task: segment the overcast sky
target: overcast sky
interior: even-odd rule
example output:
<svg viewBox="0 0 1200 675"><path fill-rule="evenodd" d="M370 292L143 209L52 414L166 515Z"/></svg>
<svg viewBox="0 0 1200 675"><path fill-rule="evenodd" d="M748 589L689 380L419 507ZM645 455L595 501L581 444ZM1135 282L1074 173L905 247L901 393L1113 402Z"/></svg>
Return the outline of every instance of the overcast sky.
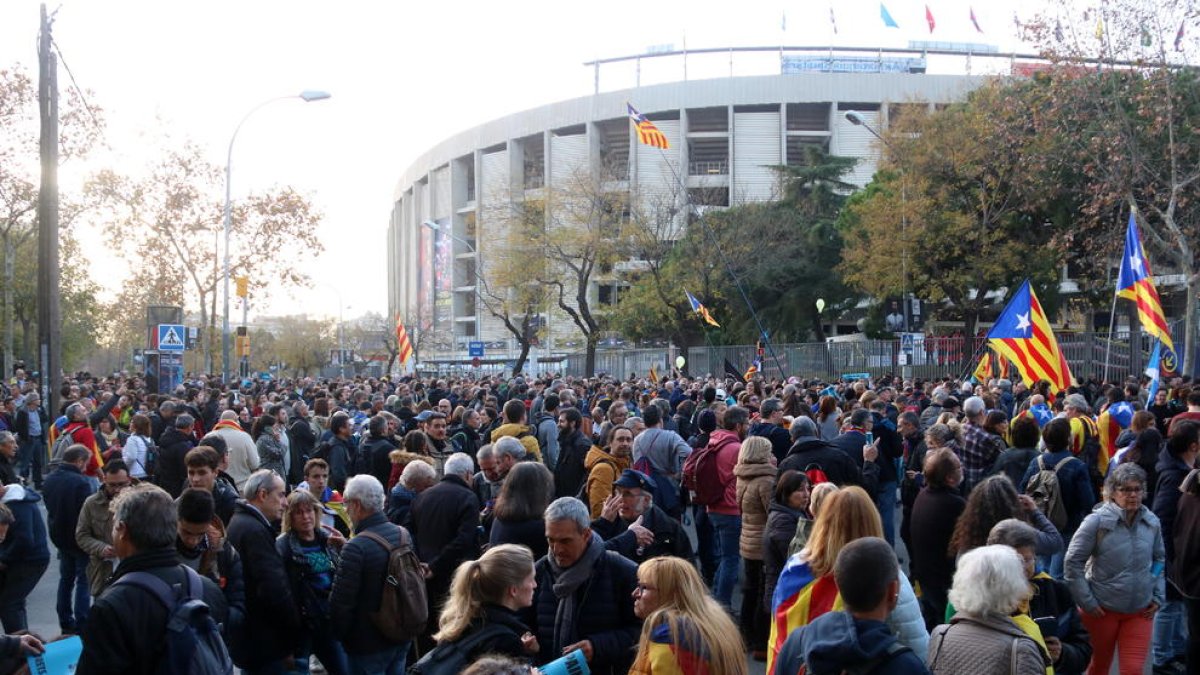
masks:
<svg viewBox="0 0 1200 675"><path fill-rule="evenodd" d="M1006 50L1024 50L1014 38L1013 13L1029 16L1037 5L1027 0L977 2L973 8L985 34L975 32L965 0L929 0L938 28L930 37L922 0L886 0L899 29L883 29L877 0L837 0L838 34L833 33L828 2L809 0L730 3L701 1L499 2L436 1L337 2L298 0L209 0L202 2L111 0L62 0L58 7L54 38L80 86L91 90L110 123L106 138L113 151L98 151L89 164L66 171L64 184L89 169L139 167L148 161L148 140L163 134L195 140L219 166L237 120L261 100L309 89L327 89L334 98L319 103L279 102L260 110L243 128L234 151L234 194L286 184L308 193L326 216L320 233L327 250L319 261L307 262L315 287L300 293L276 292L268 307L251 307L251 314L307 313L336 317L339 291L349 319L366 311L386 312L386 231L395 181L414 159L438 141L501 115L592 92L592 71L580 64L588 59L641 53L654 44L693 48L753 45L808 45L905 46L910 39L992 43ZM18 62L36 76L37 0L0 0L0 69ZM96 281L114 287L112 259L104 256L97 233L85 233L95 268L106 262ZM666 64L654 75L663 80L680 79L675 65ZM615 69L603 82L611 90L629 73ZM68 73L60 69L60 89L69 86ZM690 66L689 77L701 77L700 65Z"/></svg>

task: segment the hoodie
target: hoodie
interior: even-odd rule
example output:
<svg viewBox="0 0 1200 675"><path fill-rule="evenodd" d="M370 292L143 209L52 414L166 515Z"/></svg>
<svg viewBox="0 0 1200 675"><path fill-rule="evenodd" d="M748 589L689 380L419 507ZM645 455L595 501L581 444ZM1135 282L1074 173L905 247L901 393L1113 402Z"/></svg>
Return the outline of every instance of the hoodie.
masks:
<svg viewBox="0 0 1200 675"><path fill-rule="evenodd" d="M898 639L890 631L886 623L877 621L856 619L846 612L829 612L819 617L808 625L795 630L784 643L776 663L777 672L786 673L798 672L802 665L807 665L807 672L816 675L841 673L850 670L868 671L876 675L897 675L929 673L924 663L911 649L901 647L899 651L892 647ZM874 669L861 667L870 663L875 663Z"/></svg>

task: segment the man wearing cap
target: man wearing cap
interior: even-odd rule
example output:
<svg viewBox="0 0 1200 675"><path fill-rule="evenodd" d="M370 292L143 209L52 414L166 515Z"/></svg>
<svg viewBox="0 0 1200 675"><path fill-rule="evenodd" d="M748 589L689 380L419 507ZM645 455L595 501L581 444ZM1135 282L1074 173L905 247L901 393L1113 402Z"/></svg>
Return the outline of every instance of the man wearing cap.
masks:
<svg viewBox="0 0 1200 675"><path fill-rule="evenodd" d="M689 560L693 557L691 542L679 523L652 502L653 482L645 473L632 469L625 469L613 485L614 492L604 503L600 516L592 521L591 527L605 542L605 547L637 563L662 555L669 555Z"/></svg>

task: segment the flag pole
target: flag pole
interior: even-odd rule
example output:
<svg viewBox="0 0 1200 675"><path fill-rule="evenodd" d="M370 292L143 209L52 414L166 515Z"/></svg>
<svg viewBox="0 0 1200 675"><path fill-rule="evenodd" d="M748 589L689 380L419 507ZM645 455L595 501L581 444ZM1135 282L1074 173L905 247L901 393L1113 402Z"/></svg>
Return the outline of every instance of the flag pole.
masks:
<svg viewBox="0 0 1200 675"><path fill-rule="evenodd" d="M770 340L752 303L744 289L728 258L716 239L707 223L703 218L698 218L710 244L715 248L722 260L727 272L733 280L756 325L760 336L775 363L782 379L787 376ZM690 200L685 184L664 149L660 147L659 150L665 162L682 191L683 200L685 209L690 206Z"/></svg>
<svg viewBox="0 0 1200 675"><path fill-rule="evenodd" d="M1119 291L1115 289L1110 316L1110 323L1108 337L1106 344L1105 359L1102 379L1102 383L1108 383L1111 349L1114 336L1116 312Z"/></svg>

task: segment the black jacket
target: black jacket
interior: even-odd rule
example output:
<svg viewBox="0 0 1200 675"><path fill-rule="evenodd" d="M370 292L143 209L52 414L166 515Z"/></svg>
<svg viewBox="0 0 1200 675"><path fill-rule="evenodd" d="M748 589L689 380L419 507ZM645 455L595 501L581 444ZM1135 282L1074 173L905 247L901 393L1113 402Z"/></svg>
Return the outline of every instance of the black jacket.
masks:
<svg viewBox="0 0 1200 675"><path fill-rule="evenodd" d="M311 565L302 545L302 541L292 532L281 535L276 541L276 548L284 563L292 593L297 605L305 629L311 632L323 632L329 630L330 618L329 592L319 593L305 576L310 573ZM324 530L318 527L314 532L316 539L312 544L319 544L327 553L333 569L329 571L332 575L336 570L340 557L337 551L328 545L328 536Z"/></svg>
<svg viewBox="0 0 1200 675"><path fill-rule="evenodd" d="M397 447L387 436L369 436L358 448L358 464L379 480L381 485L386 486L390 477L392 465L388 454Z"/></svg>
<svg viewBox="0 0 1200 675"><path fill-rule="evenodd" d="M275 546L276 532L260 511L240 500L227 530L227 541L241 554L245 587L247 618L244 634L246 649L232 653L235 663L242 668L258 668L291 654L298 640L299 614L289 587L283 561Z"/></svg>
<svg viewBox="0 0 1200 675"><path fill-rule="evenodd" d="M23 406L14 413L13 430L20 441L25 442L29 440L29 418L30 412L27 407ZM39 438L46 438L48 434L49 421L48 416L44 408L39 406L36 412L39 419L41 432Z"/></svg>
<svg viewBox="0 0 1200 675"><path fill-rule="evenodd" d="M795 470L803 473L811 466L815 465L824 471L829 481L839 486L853 485L866 486L863 471L844 451L826 442L813 437L802 437L791 448L778 467L780 474L788 470ZM875 483L875 474L872 470L873 464L866 468L871 480L868 494L873 494Z"/></svg>
<svg viewBox="0 0 1200 675"><path fill-rule="evenodd" d="M1062 644L1062 650L1059 661L1053 664L1055 674L1072 675L1086 672L1093 650L1089 635L1081 622L1080 615L1065 582L1057 581L1043 574L1038 574L1032 581L1035 591L1030 599L1029 617L1036 619L1053 616L1057 621L1053 635L1059 639Z"/></svg>
<svg viewBox="0 0 1200 675"><path fill-rule="evenodd" d="M763 542L764 607L772 607L772 600L779 576L788 559L788 551L791 541L795 537L798 523L801 517L808 518L808 516L785 505L772 501L768 511L768 515L764 531Z"/></svg>
<svg viewBox="0 0 1200 675"><path fill-rule="evenodd" d="M491 654L501 654L527 663L531 655L525 652L520 637L530 630L521 620L518 614L502 606L486 603L483 607L484 616L472 622L469 628L458 638L460 642L488 626L499 625L508 630L498 635L484 640L467 654L469 663L484 655Z"/></svg>
<svg viewBox="0 0 1200 675"><path fill-rule="evenodd" d="M616 552L638 564L651 558L666 555L691 560L693 556L693 552L690 540L679 522L670 517L660 508L652 504L642 517L643 525L654 533L655 537L653 544L640 550L633 532L629 531L629 523L618 517L612 522L601 517L592 521L592 529L604 540L607 549Z"/></svg>
<svg viewBox="0 0 1200 675"><path fill-rule="evenodd" d="M503 544L518 544L528 547L536 560L547 554L548 546L545 536L544 520L540 517L530 520L513 522L502 520L497 518L492 521L489 533L489 543L492 547Z"/></svg>
<svg viewBox="0 0 1200 675"><path fill-rule="evenodd" d="M147 591L136 586L109 584L92 606L89 617L82 631L83 650L76 672L82 675L154 675L159 672L159 662L162 658L169 610ZM135 555L121 561L114 575L114 580L134 571L147 571L172 584L181 583L185 574L178 562L174 548L165 548ZM227 620L226 601L221 591L211 579L203 578L204 598L219 625Z"/></svg>
<svg viewBox="0 0 1200 675"><path fill-rule="evenodd" d="M94 491L91 481L74 465L63 463L45 479L42 492L48 515L48 531L51 542L61 551L83 556L83 551L76 542L75 533L83 503Z"/></svg>
<svg viewBox="0 0 1200 675"><path fill-rule="evenodd" d="M584 639L592 641L593 658L590 664L591 672L597 675L625 675L631 666L641 629L641 620L634 615L632 594L637 582L637 566L617 553L607 550L597 561L588 580L575 592L576 611L573 634L560 636L556 643L556 615L559 603L554 591L554 578L548 558L544 557L535 564L536 587L533 606L524 611L526 623L538 640L540 651L537 662L546 663L561 656L561 648Z"/></svg>
<svg viewBox="0 0 1200 675"><path fill-rule="evenodd" d="M294 453L299 455L303 459L302 464L310 458L316 445L317 439L308 420L297 418L292 421L287 431L289 439L289 444Z"/></svg>
<svg viewBox="0 0 1200 675"><path fill-rule="evenodd" d="M170 427L163 432L158 443L159 450L156 468L156 483L169 493L173 499L179 497L187 478L186 465L184 459L188 451L195 447L194 439L190 436L184 434L174 427Z"/></svg>
<svg viewBox="0 0 1200 675"><path fill-rule="evenodd" d="M343 548L330 596L330 622L333 636L341 641L347 654L371 654L396 646L381 634L372 621L371 614L379 610L388 562L388 551L376 541L362 536L354 536ZM401 544L401 528L388 522L382 513L373 513L355 527L356 534L365 531L374 532L395 546Z"/></svg>
<svg viewBox="0 0 1200 675"><path fill-rule="evenodd" d="M218 478L214 483L214 487L212 493L214 500L215 513L226 527L229 525L235 512L237 502L240 498L235 487L225 480Z"/></svg>
<svg viewBox="0 0 1200 675"><path fill-rule="evenodd" d="M1165 445L1160 451L1157 466L1157 484L1155 488L1155 495L1152 505L1152 510L1159 519L1165 547L1168 565L1174 558L1174 525L1178 512L1179 497L1183 494L1177 489L1191 469L1179 458L1171 454Z"/></svg>
<svg viewBox="0 0 1200 675"><path fill-rule="evenodd" d="M329 439L330 447L328 460L329 468L329 487L339 491L344 491L346 482L349 478L355 451L349 440L335 436Z"/></svg>
<svg viewBox="0 0 1200 675"><path fill-rule="evenodd" d="M758 422L750 427L748 436L758 436L766 438L771 441L772 451L776 458L777 462L781 462L787 455L792 444L789 432L782 427L768 422Z"/></svg>
<svg viewBox="0 0 1200 675"><path fill-rule="evenodd" d="M585 459L592 446L591 440L578 429L565 436L560 433L559 444L559 456L554 471L555 497L573 496L577 495L587 476L587 471L584 465Z"/></svg>
<svg viewBox="0 0 1200 675"><path fill-rule="evenodd" d="M447 475L437 484L420 493L412 504L412 521L418 557L429 565L432 575L428 583L432 589L447 589L458 564L478 557L478 533L480 505L474 492L459 476Z"/></svg>

